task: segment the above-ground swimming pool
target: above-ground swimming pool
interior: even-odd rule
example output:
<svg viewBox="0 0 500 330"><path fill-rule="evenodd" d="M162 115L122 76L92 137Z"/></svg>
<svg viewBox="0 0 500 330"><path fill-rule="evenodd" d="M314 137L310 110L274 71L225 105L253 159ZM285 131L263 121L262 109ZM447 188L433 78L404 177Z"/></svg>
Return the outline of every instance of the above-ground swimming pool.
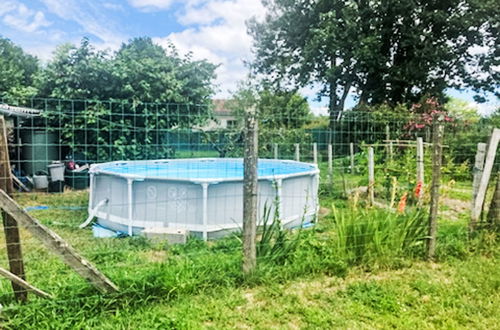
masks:
<svg viewBox="0 0 500 330"><path fill-rule="evenodd" d="M243 160L227 158L157 160L151 161L120 161L93 165L90 170L90 180L89 213L95 215L99 224L105 227L131 235L140 233L144 228L159 227L166 227L186 230L205 239L216 238L228 233L242 228L243 208ZM284 227L293 227L315 219L318 209L318 195L319 171L317 165L287 160L278 160L258 159L258 189L259 219L261 223L265 208L269 209L271 216L277 213Z"/></svg>

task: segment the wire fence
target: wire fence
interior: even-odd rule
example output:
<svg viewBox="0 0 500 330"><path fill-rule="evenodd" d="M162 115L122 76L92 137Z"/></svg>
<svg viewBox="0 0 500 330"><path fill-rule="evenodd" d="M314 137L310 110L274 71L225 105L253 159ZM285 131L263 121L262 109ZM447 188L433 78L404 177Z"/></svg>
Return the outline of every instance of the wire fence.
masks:
<svg viewBox="0 0 500 330"><path fill-rule="evenodd" d="M31 99L0 105L0 111L5 115L6 139L2 148L2 189L13 196L19 207L0 195L0 204L6 212L1 236L8 241L1 249L0 267L24 273L26 281L62 301L74 303L99 295L87 280L103 291L112 291L115 284L120 291L140 296L174 297L183 292L193 292L206 286L236 283L245 279L240 269L242 259L243 195L245 133L244 110L233 105L223 110L200 105L81 100ZM459 232L460 239L466 240L474 191L474 174L481 170L486 161L477 163L478 143L487 143L496 124L489 119L467 120L440 114L393 114L347 111L340 120L329 126L318 118L290 113L258 113L258 165L257 260L259 269L272 266L288 276L313 272L334 272L346 266L384 259L393 260L424 255L429 226L428 215L433 167L433 127L438 119L444 129L438 244L442 236L444 254L449 232ZM492 182L486 190L484 224L495 222L487 210L494 193L499 161L497 156L491 166ZM11 283L4 278L0 282L0 303L15 309L24 306L14 303ZM63 250L67 242L75 250ZM20 238L16 239L17 223Z"/></svg>

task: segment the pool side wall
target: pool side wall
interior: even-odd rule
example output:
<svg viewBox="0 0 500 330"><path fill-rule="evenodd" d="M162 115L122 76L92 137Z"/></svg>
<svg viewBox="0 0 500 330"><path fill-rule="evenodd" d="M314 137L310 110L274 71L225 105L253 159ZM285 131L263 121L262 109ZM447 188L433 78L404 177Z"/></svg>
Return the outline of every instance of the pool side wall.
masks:
<svg viewBox="0 0 500 330"><path fill-rule="evenodd" d="M91 171L91 189L89 205L89 212L102 200L108 200L96 213L99 223L103 226L130 234L138 234L146 227L166 227L188 229L190 233L205 239L219 238L227 233L242 230L243 180L214 180L210 182L197 180L190 181L158 178L140 178L99 172L94 167ZM259 179L259 220L263 218L264 208L271 208L271 217L278 211L283 225L287 227L293 227L315 219L318 209L318 192L319 174L317 169L309 173L273 178Z"/></svg>

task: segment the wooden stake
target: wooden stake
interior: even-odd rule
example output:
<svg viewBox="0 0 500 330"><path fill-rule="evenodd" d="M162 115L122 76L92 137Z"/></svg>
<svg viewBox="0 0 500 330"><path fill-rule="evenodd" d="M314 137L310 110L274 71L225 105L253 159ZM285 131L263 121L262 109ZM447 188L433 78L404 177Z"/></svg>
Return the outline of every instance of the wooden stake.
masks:
<svg viewBox="0 0 500 330"><path fill-rule="evenodd" d="M495 190L493 196L489 209L487 219L490 226L494 229L500 229L499 227L500 223L500 172L498 172L497 175Z"/></svg>
<svg viewBox="0 0 500 330"><path fill-rule="evenodd" d="M353 173L355 172L354 163L354 143L351 142L350 145L350 172Z"/></svg>
<svg viewBox="0 0 500 330"><path fill-rule="evenodd" d="M477 191L477 195L474 202L474 206L472 210L471 222L470 227L471 225L472 230L479 220L482 212L482 208L484 203L487 188L490 178L495 159L496 153L500 139L500 129L495 128L492 134L488 145L484 167L484 170L480 180L479 186Z"/></svg>
<svg viewBox="0 0 500 330"><path fill-rule="evenodd" d="M473 189L472 208L474 205L474 203L476 199L479 187L479 184L483 173L485 156L487 144L485 143L478 143L477 148L477 152L475 158L475 162L473 170Z"/></svg>
<svg viewBox="0 0 500 330"><path fill-rule="evenodd" d="M416 175L417 181L417 186L420 186L420 190L418 192L418 201L421 205L424 194L424 147L423 140L421 137L417 137L416 143L417 145L416 151L417 157L417 171Z"/></svg>
<svg viewBox="0 0 500 330"><path fill-rule="evenodd" d="M256 266L256 245L255 241L256 237L258 180L257 172L258 152L258 124L256 118L254 109L250 109L245 112L245 139L244 162L244 176L243 199L243 272L246 274L253 272Z"/></svg>
<svg viewBox="0 0 500 330"><path fill-rule="evenodd" d="M387 141L390 140L390 130L389 125L386 125L385 128L385 136ZM389 148L391 147L389 146L387 146L386 149L387 154L391 153L390 152Z"/></svg>
<svg viewBox="0 0 500 330"><path fill-rule="evenodd" d="M294 144L295 148L295 159L296 161L300 161L300 146L297 142L297 144Z"/></svg>
<svg viewBox="0 0 500 330"><path fill-rule="evenodd" d="M433 147L432 164L433 162L432 173L431 198L430 203L429 225L428 258L432 260L435 254L437 231L437 219L439 203L439 195L441 171L442 159L442 144L444 128L442 124L435 123L433 129Z"/></svg>
<svg viewBox="0 0 500 330"><path fill-rule="evenodd" d="M0 268L0 276L2 276L8 279L27 290L32 292L37 295L44 298L51 298L53 297L49 294L35 287L23 279L19 277L7 270L1 267Z"/></svg>
<svg viewBox="0 0 500 330"><path fill-rule="evenodd" d="M8 214L4 212L2 212L3 223L5 235L7 254L9 261L10 272L24 280L26 279L25 275L23 257L19 229L16 220ZM0 189L11 196L14 190L12 185L10 163L8 149L7 131L4 117L0 115ZM27 301L27 292L25 288L15 281L11 281L15 297L19 301Z"/></svg>
<svg viewBox="0 0 500 330"><path fill-rule="evenodd" d="M333 191L333 151L332 144L328 144L328 175L331 188Z"/></svg>
<svg viewBox="0 0 500 330"><path fill-rule="evenodd" d="M37 238L53 253L60 256L63 262L65 263L81 276L89 281L102 292L111 292L118 291L118 287L103 274L96 269L92 264L81 256L65 241L58 235L30 215L2 190L0 190L0 208L12 217L21 225L25 227L31 234Z"/></svg>
<svg viewBox="0 0 500 330"><path fill-rule="evenodd" d="M314 164L318 164L318 156L317 147L317 143L313 143L313 162Z"/></svg>
<svg viewBox="0 0 500 330"><path fill-rule="evenodd" d="M374 167L374 151L373 147L369 147L368 150L368 191L369 205L374 205L374 188L375 184Z"/></svg>

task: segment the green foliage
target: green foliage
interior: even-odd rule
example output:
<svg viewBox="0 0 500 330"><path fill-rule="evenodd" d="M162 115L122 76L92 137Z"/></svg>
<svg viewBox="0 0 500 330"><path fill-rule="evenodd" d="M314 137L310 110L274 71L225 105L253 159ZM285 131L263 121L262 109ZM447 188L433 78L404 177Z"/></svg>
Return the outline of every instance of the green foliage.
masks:
<svg viewBox="0 0 500 330"><path fill-rule="evenodd" d="M167 50L156 44L149 38L136 38L123 45L115 54L111 55L106 52L96 50L90 43L88 39L84 38L79 47L69 44L61 45L56 51L54 57L40 73L37 80L37 86L39 90L39 96L66 99L81 99L106 100L111 99L130 100L146 102L209 104L213 92L211 83L214 78L216 66L205 61L193 61L189 56L181 58L174 47L170 46Z"/></svg>
<svg viewBox="0 0 500 330"><path fill-rule="evenodd" d="M490 68L498 62L494 46L499 34L494 1L462 0L447 0L433 3L395 0L378 2L354 1L301 1L273 0L264 2L268 12L263 22L251 21L249 25L257 54L253 64L255 71L266 75L278 86L290 81L296 85L303 86L315 83L322 87L318 95L330 97L331 124L344 108L346 98L352 88L358 94L360 104L403 103L409 104L417 101L425 94L443 97L443 92L447 87L472 86L477 90L498 91L498 76ZM469 49L474 46L482 46L487 51L472 54Z"/></svg>
<svg viewBox="0 0 500 330"><path fill-rule="evenodd" d="M337 255L341 256L349 264L369 264L375 261L384 262L413 254L420 255L423 251L423 245L427 230L424 212L412 211L407 214L395 214L390 211L374 209L369 211L365 209L359 209L343 210L333 207L334 238L333 242L336 246Z"/></svg>
<svg viewBox="0 0 500 330"><path fill-rule="evenodd" d="M37 58L24 52L23 49L13 43L8 39L0 37L0 97L21 97L34 95L36 91L32 86L33 82L33 78L39 69Z"/></svg>
<svg viewBox="0 0 500 330"><path fill-rule="evenodd" d="M276 201L273 208L266 205L264 206L262 226L260 233L260 237L257 242L256 247L256 252L258 260L266 263L275 264L283 264L287 259L295 250L300 239L300 232L293 235L282 228L279 214L275 210L278 206Z"/></svg>
<svg viewBox="0 0 500 330"><path fill-rule="evenodd" d="M259 127L259 151L260 157L273 157L274 143L279 145L281 158L293 154L294 143L312 143L312 136L304 128L313 118L306 98L293 91L275 90L266 89L261 86L253 86L249 81L241 83L238 90L234 92L228 103L228 108L235 115L237 123L233 128L212 132L208 131L204 133L204 140L214 146L221 157L234 156L242 157L241 146L243 142L243 123L246 110L255 109Z"/></svg>

